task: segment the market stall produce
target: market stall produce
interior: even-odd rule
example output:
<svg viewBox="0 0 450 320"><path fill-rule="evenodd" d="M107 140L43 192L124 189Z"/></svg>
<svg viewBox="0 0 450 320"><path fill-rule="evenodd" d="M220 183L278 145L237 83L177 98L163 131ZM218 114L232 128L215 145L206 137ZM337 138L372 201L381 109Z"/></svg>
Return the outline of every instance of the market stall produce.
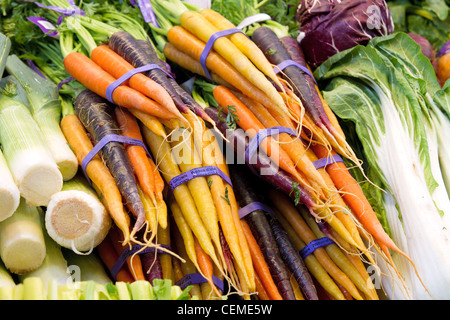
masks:
<svg viewBox="0 0 450 320"><path fill-rule="evenodd" d="M335 1L227 0L197 1L167 0L124 1L90 0L0 1L0 283L0 300L223 300L260 301L283 300L445 300L450 298L450 88L446 66L449 54L448 6L445 1ZM413 27L413 20L429 25L436 33L424 33Z"/></svg>

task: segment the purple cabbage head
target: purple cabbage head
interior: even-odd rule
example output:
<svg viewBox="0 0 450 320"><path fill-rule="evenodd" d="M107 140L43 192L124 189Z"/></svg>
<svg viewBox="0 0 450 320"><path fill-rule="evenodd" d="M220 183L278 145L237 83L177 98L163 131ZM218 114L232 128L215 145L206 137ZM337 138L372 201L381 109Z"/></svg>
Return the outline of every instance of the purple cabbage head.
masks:
<svg viewBox="0 0 450 320"><path fill-rule="evenodd" d="M296 15L296 19L299 23L299 41L309 65L314 69L334 54L357 45L365 45L372 37L388 35L393 32L394 26L388 6L384 0L300 0Z"/></svg>

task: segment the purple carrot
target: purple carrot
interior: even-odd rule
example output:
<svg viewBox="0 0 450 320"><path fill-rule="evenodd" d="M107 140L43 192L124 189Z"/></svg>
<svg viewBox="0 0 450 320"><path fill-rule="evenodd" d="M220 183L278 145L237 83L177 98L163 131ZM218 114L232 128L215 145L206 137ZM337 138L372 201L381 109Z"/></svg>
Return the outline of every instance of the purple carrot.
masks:
<svg viewBox="0 0 450 320"><path fill-rule="evenodd" d="M307 300L318 300L318 294L312 278L305 264L303 259L294 247L289 239L287 234L277 219L273 217L269 217L269 222L283 260L295 278Z"/></svg>
<svg viewBox="0 0 450 320"><path fill-rule="evenodd" d="M280 293L284 300L295 300L296 298L291 284L289 271L281 256L277 243L273 234L268 220L264 211L259 209L250 213L243 218L248 224L255 238L259 244L264 257L274 281ZM241 208L255 202L261 202L254 189L257 184L252 178L256 179L256 177L250 175L247 167L240 165L229 165L230 178L233 184L233 189L236 195L236 200Z"/></svg>

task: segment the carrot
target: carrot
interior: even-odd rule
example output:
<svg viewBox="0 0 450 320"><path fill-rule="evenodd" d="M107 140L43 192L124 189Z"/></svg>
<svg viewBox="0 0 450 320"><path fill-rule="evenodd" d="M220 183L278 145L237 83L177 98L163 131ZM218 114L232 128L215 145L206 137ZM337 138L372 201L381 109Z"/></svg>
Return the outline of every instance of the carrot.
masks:
<svg viewBox="0 0 450 320"><path fill-rule="evenodd" d="M177 118L186 123L186 120L177 108L172 98L163 86L142 73L137 73L132 76L122 84L134 89L157 102L172 113L177 116ZM116 79L119 78L128 72L134 70L135 68L123 58L111 49L105 44L101 44L91 51L91 59L98 65L106 71Z"/></svg>
<svg viewBox="0 0 450 320"><path fill-rule="evenodd" d="M177 220L182 216L178 204L172 204L171 208L176 209L173 211L174 225L173 223L174 228L172 230L173 242L177 252L184 261L181 262L180 265L183 277L192 274L197 273L199 270L196 258L195 249L193 246L194 237L193 239L192 233L189 234L190 229L186 228L186 223L181 220ZM199 284L192 284L192 288L190 292L192 296L197 296L199 300L203 299L201 289Z"/></svg>
<svg viewBox="0 0 450 320"><path fill-rule="evenodd" d="M267 218L263 210L255 210L244 218L248 223L256 239L260 246L273 278L284 300L295 300L295 296L289 280L289 271L282 258L278 247ZM230 175L239 205L242 208L251 203L260 201L255 190L256 182L244 169L237 165L234 165L230 167Z"/></svg>
<svg viewBox="0 0 450 320"><path fill-rule="evenodd" d="M276 241L280 250L281 256L300 287L305 298L309 300L318 300L317 292L312 280L311 276L303 260L298 251L297 252L288 238L286 232L278 221L273 217L269 217L269 222Z"/></svg>
<svg viewBox="0 0 450 320"><path fill-rule="evenodd" d="M196 205L199 215L200 216L221 260L224 261L223 254L220 243L219 230L219 224L217 212L206 178L200 176L185 182L188 188ZM193 169L201 167L201 161L194 145L192 137L186 129L179 131L180 135L176 136L172 135L172 153L176 162L183 173ZM210 256L218 266L222 265L218 260L214 260L215 255Z"/></svg>
<svg viewBox="0 0 450 320"><path fill-rule="evenodd" d="M106 90L116 79L106 72L90 59L86 56L77 52L72 52L65 57L64 61L64 65L68 73L87 88L91 90L98 95L106 99ZM168 119L175 118L175 115L154 101L145 96L139 92L129 87L121 85L116 88L112 95L115 104L127 108L134 108L158 117Z"/></svg>
<svg viewBox="0 0 450 320"><path fill-rule="evenodd" d="M373 299L378 299L374 295L373 287L372 283L367 283L365 279L361 275L351 262L342 251L340 247L336 243L326 246L325 249L329 256L336 264L352 281L359 290L367 296L371 297ZM326 236L332 232L325 233L321 230L318 224L311 216L304 212L304 210L300 210L306 222L317 237L320 238ZM323 229L327 229L326 225L321 224Z"/></svg>
<svg viewBox="0 0 450 320"><path fill-rule="evenodd" d="M257 274L255 276L255 282L257 295L258 299L263 300L271 300L262 283Z"/></svg>
<svg viewBox="0 0 450 320"><path fill-rule="evenodd" d="M302 217L289 199L275 190L271 190L269 193L269 197L274 205L278 210L289 222L305 243L309 243L317 238L313 232ZM339 268L328 255L324 247L320 247L313 251L314 255L324 268L336 282L338 284L340 284L350 292L355 299L362 300L362 298L354 284L343 271L339 269Z"/></svg>
<svg viewBox="0 0 450 320"><path fill-rule="evenodd" d="M163 51L165 56L168 60L173 62L181 67L186 70L190 71L195 74L206 77L206 75L200 62L180 50L175 46L169 42L165 44ZM230 87L231 85L220 77L216 72L210 72L211 79L215 83Z"/></svg>
<svg viewBox="0 0 450 320"><path fill-rule="evenodd" d="M358 183L352 176L345 164L341 162L327 164L326 170L338 190L342 192L342 197L351 209L355 216L379 244L383 244L388 248L397 252L411 261L396 245L383 228L377 216ZM312 145L311 147L319 159L320 158L325 158L329 155L328 150L319 145ZM386 256L390 256L389 252L385 251ZM336 154L333 150L330 155L334 155Z"/></svg>
<svg viewBox="0 0 450 320"><path fill-rule="evenodd" d="M317 283L316 287L320 298L320 289L324 290L330 295L337 300L345 300L345 298L342 293L342 292L333 280L319 262L314 255L308 255L304 260L313 278L313 282ZM302 250L306 245L290 224L283 215L282 215L275 209L277 219L281 224L286 231L290 240L295 247L298 251Z"/></svg>
<svg viewBox="0 0 450 320"><path fill-rule="evenodd" d="M152 200L155 206L156 205L155 186L155 178L153 168L150 164L153 160L149 158L144 148L138 145L126 144L125 147L127 154L139 183L144 191ZM131 138L136 139L143 142L143 140L137 120L132 114L125 109L117 106L114 110L115 118L120 129L121 135Z"/></svg>
<svg viewBox="0 0 450 320"><path fill-rule="evenodd" d="M100 258L105 265L108 270L111 271L119 257L114 248L109 237L106 237L96 248ZM125 264L117 273L115 281L120 281L128 283L134 282L134 279L130 272L127 269Z"/></svg>
<svg viewBox="0 0 450 320"><path fill-rule="evenodd" d="M245 264L237 230L233 218L232 208L229 197L229 194L232 190L231 186L225 184L222 177L215 175L210 175L207 179L211 193L217 212L221 228L237 265L241 269L248 286L253 290L254 286L252 279L252 273L249 274L249 268ZM213 144L212 138L213 133L205 128L203 122L199 122L198 118L188 115L187 117L194 132L194 141L199 141L197 151L202 154L201 158L204 166L216 166L217 162L221 162L224 160L220 149ZM196 137L197 132L201 137Z"/></svg>
<svg viewBox="0 0 450 320"><path fill-rule="evenodd" d="M327 189L327 185L308 157L306 155L306 149L298 137L294 137L286 133L281 133L277 136L281 146L286 152L295 164L296 168L302 172L313 184L311 188L316 190L320 190L320 188ZM281 126L280 124L265 107L256 101L237 92L235 94L248 108L266 128ZM294 129L291 126L290 129Z"/></svg>
<svg viewBox="0 0 450 320"><path fill-rule="evenodd" d="M146 280L142 267L141 257L137 254L127 257L126 261L129 271L133 277L134 281L141 280ZM121 243L123 243L123 239L118 231L120 231L114 226L109 230L108 236L115 250L117 255L120 256L125 248Z"/></svg>
<svg viewBox="0 0 450 320"><path fill-rule="evenodd" d="M114 178L124 200L137 218L130 235L134 235L145 223L145 212L136 184L136 180L128 157L123 144L112 141L100 151L101 155ZM90 134L92 139L97 143L103 138L110 134L116 134L119 130L118 126L113 116L113 109L105 100L90 90L86 89L79 93L74 104L74 111Z"/></svg>
<svg viewBox="0 0 450 320"><path fill-rule="evenodd" d="M136 109L131 108L127 109L148 128L154 132L154 133L163 137L167 136L166 135L163 124L162 125L162 120L159 119L149 114Z"/></svg>
<svg viewBox="0 0 450 320"><path fill-rule="evenodd" d="M269 296L271 300L283 300L283 298L280 294L271 274L268 266L263 255L262 251L253 235L251 230L245 219L242 219L241 222L243 234L244 234L249 245L250 253L252 258L253 264L255 267L256 274L262 283Z"/></svg>
<svg viewBox="0 0 450 320"><path fill-rule="evenodd" d="M253 138L258 131L265 128L261 123L251 112L228 88L219 85L214 88L213 93L215 99L220 106L224 108L225 112L232 112L228 110L228 106L235 106L236 113L237 117L236 122L239 127L248 132L250 137ZM287 172L294 176L299 181L303 180L299 173L297 171L293 162L285 152L273 141L271 137L264 139L268 143L260 143L263 149L274 162Z"/></svg>
<svg viewBox="0 0 450 320"><path fill-rule="evenodd" d="M182 184L173 190L173 196L178 204L186 222L201 244L204 250L212 257L214 262L218 261L211 239L205 227L204 223L200 217L194 200L186 184ZM154 134L143 126L142 134L155 158L155 161L160 170L165 181L169 183L172 178L182 174L173 156L169 143L162 138Z"/></svg>
<svg viewBox="0 0 450 320"><path fill-rule="evenodd" d="M99 195L114 222L121 229L124 239L123 245L130 243L130 218L124 208L122 197L113 177L108 169L97 154L86 166L86 173L91 180L96 191ZM71 148L76 155L80 165L85 157L93 148L92 143L83 125L79 119L75 114L68 114L61 120L61 128Z"/></svg>
<svg viewBox="0 0 450 320"><path fill-rule="evenodd" d="M194 236L194 242L196 255L199 267L202 274L207 280L209 284L217 295L219 298L222 294L219 291L215 284L213 282L213 264L211 259L209 255L203 250L198 241Z"/></svg>
<svg viewBox="0 0 450 320"><path fill-rule="evenodd" d="M172 256L168 254L164 254L159 257L159 258L162 270L163 278L164 279L171 279L173 270L172 257ZM171 246L170 227L171 229L170 223L170 219L168 219L166 228L162 228L159 224L157 234L158 235L157 242L163 245L170 247Z"/></svg>
<svg viewBox="0 0 450 320"><path fill-rule="evenodd" d="M281 110L272 100L270 100L265 92L257 87L241 74L228 62L219 55L215 51L211 51L206 60L206 66L234 87L239 89L243 93L262 103L266 106L275 110ZM198 61L199 61L206 43L197 38L192 34L182 27L178 26L174 26L167 32L167 40L180 50Z"/></svg>
<svg viewBox="0 0 450 320"><path fill-rule="evenodd" d="M134 67L136 68L151 64L155 64L163 68L158 58L154 56L151 56L151 51L143 51L144 45L139 42L129 33L125 31L118 31L111 35L108 44L111 50L117 53ZM147 76L164 87L171 97L176 106L181 112L186 113L188 108L181 99L173 87L173 83L169 81L169 77L165 74L163 70L155 68L143 74Z"/></svg>
<svg viewBox="0 0 450 320"><path fill-rule="evenodd" d="M252 61L255 66L268 77L278 86L282 88L283 86L274 71L272 65L265 56L264 54L253 41L244 34L239 32L229 35L228 37L237 48ZM219 30L225 30L235 28L235 25L215 10L209 9L204 9L199 12L203 16Z"/></svg>
<svg viewBox="0 0 450 320"><path fill-rule="evenodd" d="M257 88L266 93L273 102L282 110L284 110L288 113L283 99L274 86L270 83L262 72L256 68L250 60L226 37L220 37L215 41L213 46L214 50L235 67L237 71L254 84ZM202 41L207 42L213 34L214 34L220 30L217 28L198 12L188 10L182 13L180 17L181 26L196 36Z"/></svg>
<svg viewBox="0 0 450 320"><path fill-rule="evenodd" d="M447 79L450 78L450 70L449 66L450 62L450 54L446 53L438 58L437 63L436 74L438 79L441 86L443 86Z"/></svg>

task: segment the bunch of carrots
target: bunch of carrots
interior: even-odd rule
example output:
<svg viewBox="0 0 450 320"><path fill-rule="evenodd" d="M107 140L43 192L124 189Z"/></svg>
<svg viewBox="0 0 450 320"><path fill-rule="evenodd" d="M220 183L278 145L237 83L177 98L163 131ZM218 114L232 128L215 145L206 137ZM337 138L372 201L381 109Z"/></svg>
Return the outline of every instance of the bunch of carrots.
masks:
<svg viewBox="0 0 450 320"><path fill-rule="evenodd" d="M367 264L376 266L371 248L377 251L396 269L388 250L400 251L385 232L365 196L343 161L326 161L324 166L316 167L317 161L339 155L359 166L336 119L322 98L313 78L293 66L277 72L277 64L284 60L295 60L306 67L299 47L280 39L270 29L262 27L253 32L253 39L240 32L217 38L205 58L204 51L209 39L220 31L236 27L224 17L211 9L190 10L180 1L168 0L153 3L162 27L151 26L151 34L165 35L161 51L174 68L180 68L195 75L193 91L183 89L150 40L140 39L121 29L108 33L108 42L96 44L88 29L103 22L87 16L86 26L73 30L85 46L84 51L61 49L64 71L83 87L73 95L73 108L65 108L60 127L80 164L115 223L107 237L97 248L97 252L116 281L152 280L162 278L182 282L197 273L203 281L192 283L191 296L203 299L218 299L236 292L245 299L287 300L294 299L379 299L366 268ZM244 159L245 165L226 164L228 156L219 143L222 138L238 156L262 130L283 126L291 131L263 138L255 161ZM212 173L191 177L172 188L173 180L196 170L209 168L220 170L223 175ZM333 241L304 257L298 253L313 241L325 237ZM272 213L257 208L244 218L239 213L243 207L254 202L264 202ZM85 164L85 159L102 140L114 136L126 137L134 141L111 140L106 144ZM161 12L166 2L171 15L170 24ZM116 264L130 248L139 248L124 256L124 264ZM264 175L262 169L269 167L273 174ZM264 189L257 188L264 181Z"/></svg>

